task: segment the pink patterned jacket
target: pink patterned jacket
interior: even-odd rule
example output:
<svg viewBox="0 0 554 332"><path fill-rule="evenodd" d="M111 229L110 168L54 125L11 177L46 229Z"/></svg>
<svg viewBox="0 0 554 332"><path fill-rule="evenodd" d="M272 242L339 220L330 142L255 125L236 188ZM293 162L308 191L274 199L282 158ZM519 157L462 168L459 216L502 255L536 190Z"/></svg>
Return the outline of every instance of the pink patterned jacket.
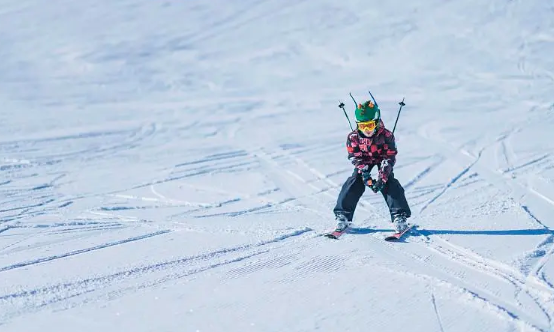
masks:
<svg viewBox="0 0 554 332"><path fill-rule="evenodd" d="M360 172L366 165L370 167L378 166L380 176L386 183L396 161L397 150L393 133L384 127L382 120L378 130L372 138L367 138L356 130L349 133L347 139L347 145L348 157L355 166Z"/></svg>

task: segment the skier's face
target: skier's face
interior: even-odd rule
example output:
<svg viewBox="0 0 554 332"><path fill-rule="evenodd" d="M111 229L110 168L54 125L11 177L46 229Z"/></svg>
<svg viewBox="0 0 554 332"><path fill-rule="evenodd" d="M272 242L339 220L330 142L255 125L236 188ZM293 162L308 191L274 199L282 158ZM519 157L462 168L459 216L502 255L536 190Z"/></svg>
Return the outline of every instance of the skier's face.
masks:
<svg viewBox="0 0 554 332"><path fill-rule="evenodd" d="M363 133L366 137L372 137L374 134L376 130L376 121L374 120L370 121L362 122L358 122L358 130Z"/></svg>
<svg viewBox="0 0 554 332"><path fill-rule="evenodd" d="M372 137L375 133L375 130L371 131L363 131L361 132L365 135L364 136L368 137Z"/></svg>

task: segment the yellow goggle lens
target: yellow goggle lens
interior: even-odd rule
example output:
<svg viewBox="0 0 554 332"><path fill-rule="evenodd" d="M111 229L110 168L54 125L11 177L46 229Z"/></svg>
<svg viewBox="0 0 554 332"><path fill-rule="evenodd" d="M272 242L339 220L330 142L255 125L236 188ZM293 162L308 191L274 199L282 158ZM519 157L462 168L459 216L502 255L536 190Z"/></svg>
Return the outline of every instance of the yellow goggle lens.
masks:
<svg viewBox="0 0 554 332"><path fill-rule="evenodd" d="M372 121L362 122L357 123L359 130L364 131L371 131L375 130L376 126L376 123L373 119Z"/></svg>

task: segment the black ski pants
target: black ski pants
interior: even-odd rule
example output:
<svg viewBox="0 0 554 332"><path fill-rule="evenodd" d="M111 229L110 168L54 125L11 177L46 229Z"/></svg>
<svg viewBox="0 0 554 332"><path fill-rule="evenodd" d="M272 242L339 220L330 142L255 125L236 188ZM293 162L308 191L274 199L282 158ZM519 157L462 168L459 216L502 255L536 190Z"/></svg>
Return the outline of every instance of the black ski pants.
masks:
<svg viewBox="0 0 554 332"><path fill-rule="evenodd" d="M335 214L342 214L346 216L349 221L352 221L355 209L361 197L365 191L366 187L363 181L362 176L355 168L353 173L344 183L338 197L334 211ZM391 216L391 222L395 214L403 213L407 217L411 217L411 212L405 196L405 192L403 188L392 172L391 173L388 178L388 180L381 192L388 206Z"/></svg>

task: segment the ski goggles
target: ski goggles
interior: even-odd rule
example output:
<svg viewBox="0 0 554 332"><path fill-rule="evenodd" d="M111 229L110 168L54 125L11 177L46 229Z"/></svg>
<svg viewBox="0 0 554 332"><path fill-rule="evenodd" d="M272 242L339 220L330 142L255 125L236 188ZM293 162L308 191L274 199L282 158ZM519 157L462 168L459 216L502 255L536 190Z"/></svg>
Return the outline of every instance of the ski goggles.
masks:
<svg viewBox="0 0 554 332"><path fill-rule="evenodd" d="M358 122L357 125L359 130L364 131L374 131L377 125L375 120L370 120L372 121Z"/></svg>

